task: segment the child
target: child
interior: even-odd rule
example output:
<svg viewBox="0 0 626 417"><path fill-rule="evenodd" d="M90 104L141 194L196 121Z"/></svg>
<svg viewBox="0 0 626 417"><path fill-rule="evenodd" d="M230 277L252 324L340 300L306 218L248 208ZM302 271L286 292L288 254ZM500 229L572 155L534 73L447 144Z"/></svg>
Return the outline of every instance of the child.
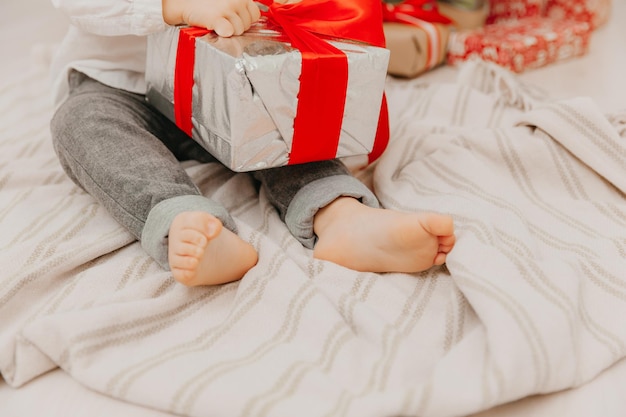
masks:
<svg viewBox="0 0 626 417"><path fill-rule="evenodd" d="M225 37L240 35L260 17L259 9L252 0L52 0L54 5L69 14L71 25L54 64L57 110L50 125L56 152L67 174L98 201L141 242L143 248L178 281L188 286L220 284L237 280L256 264L258 255L254 247L237 235L234 220L219 203L201 195L180 164L182 160L215 161L204 149L146 103L144 72L147 35L171 25L186 24L208 28ZM455 242L452 218L432 213L407 213L381 209L375 196L337 160L261 170L252 174L262 185L292 234L305 246L312 249L314 257L360 271L383 272L419 272L444 263Z"/></svg>

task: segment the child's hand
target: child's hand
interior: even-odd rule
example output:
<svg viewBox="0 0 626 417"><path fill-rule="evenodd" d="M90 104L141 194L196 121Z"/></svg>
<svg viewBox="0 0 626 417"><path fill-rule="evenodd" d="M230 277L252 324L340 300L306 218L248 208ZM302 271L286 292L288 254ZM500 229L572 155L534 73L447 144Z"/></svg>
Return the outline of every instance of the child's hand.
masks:
<svg viewBox="0 0 626 417"><path fill-rule="evenodd" d="M235 35L240 35L259 19L260 11L254 0L162 0L163 16L165 22L170 25L184 24L206 28L221 36L227 37Z"/></svg>

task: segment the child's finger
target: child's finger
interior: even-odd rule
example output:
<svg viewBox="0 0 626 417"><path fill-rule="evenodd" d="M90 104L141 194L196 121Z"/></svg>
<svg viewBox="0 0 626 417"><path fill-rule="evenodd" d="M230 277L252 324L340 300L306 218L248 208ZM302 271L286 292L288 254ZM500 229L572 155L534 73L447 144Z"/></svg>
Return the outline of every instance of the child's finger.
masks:
<svg viewBox="0 0 626 417"><path fill-rule="evenodd" d="M213 23L212 27L207 27L207 29L212 29L218 35L224 37L229 37L234 35L235 29L231 21L224 17L220 17Z"/></svg>
<svg viewBox="0 0 626 417"><path fill-rule="evenodd" d="M243 31L248 30L253 23L257 21L260 17L260 11L258 5L254 2L248 1L243 9L238 13L243 22L243 27L244 25Z"/></svg>
<svg viewBox="0 0 626 417"><path fill-rule="evenodd" d="M242 32L237 34L240 34L244 32L251 26L252 22L252 17L250 14L248 9L247 8L241 12L238 17L239 17L242 23Z"/></svg>
<svg viewBox="0 0 626 417"><path fill-rule="evenodd" d="M236 14L233 14L228 16L228 21L229 21L233 28L233 35L241 35L249 26L244 23L244 21L240 15Z"/></svg>
<svg viewBox="0 0 626 417"><path fill-rule="evenodd" d="M249 2L248 5L248 11L250 15L251 20L250 23L251 24L259 20L260 16L260 10L256 2Z"/></svg>

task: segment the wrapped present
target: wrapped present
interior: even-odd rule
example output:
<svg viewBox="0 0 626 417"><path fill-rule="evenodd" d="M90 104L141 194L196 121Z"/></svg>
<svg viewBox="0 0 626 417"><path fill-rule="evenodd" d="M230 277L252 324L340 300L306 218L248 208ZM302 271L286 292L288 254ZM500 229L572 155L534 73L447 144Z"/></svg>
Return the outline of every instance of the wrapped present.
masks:
<svg viewBox="0 0 626 417"><path fill-rule="evenodd" d="M424 23L419 26L408 25L396 23L387 23L383 24L387 47L390 51L388 73L395 76L408 78L415 77L440 64L445 60L450 29L448 25Z"/></svg>
<svg viewBox="0 0 626 417"><path fill-rule="evenodd" d="M608 21L612 5L611 0L547 0L545 11L545 16L557 19L564 19L589 22L593 30L602 25Z"/></svg>
<svg viewBox="0 0 626 417"><path fill-rule="evenodd" d="M437 2L433 0L406 0L399 3L383 3L383 26L386 42L386 46L390 51L388 73L395 76L406 77L414 77L443 63L445 60L451 20L439 12Z"/></svg>
<svg viewBox="0 0 626 417"><path fill-rule="evenodd" d="M486 24L490 24L505 21L516 20L521 18L542 16L544 12L545 0L489 0L489 12L486 20Z"/></svg>
<svg viewBox="0 0 626 417"><path fill-rule="evenodd" d="M453 65L469 59L478 58L488 61L494 62L515 72L521 72L527 69L540 67L556 61L583 55L588 51L591 29L587 22L568 21L558 20L542 17L534 17L488 25L476 30L453 33L450 38L448 54L448 63Z"/></svg>
<svg viewBox="0 0 626 417"><path fill-rule="evenodd" d="M307 30L296 28L297 34L287 35L285 29L264 18L242 35L228 38L220 37L211 32L197 28L176 27L151 35L148 40L148 56L146 76L148 85L147 100L173 121L225 165L235 171L248 171L291 164L358 155L369 155L376 146L376 140L386 140L379 126L383 117L384 89L389 53L387 49L360 42L334 38L323 40ZM300 40L306 36L309 43L311 35L322 43L323 53L312 50ZM302 1L302 8L311 3Z"/></svg>

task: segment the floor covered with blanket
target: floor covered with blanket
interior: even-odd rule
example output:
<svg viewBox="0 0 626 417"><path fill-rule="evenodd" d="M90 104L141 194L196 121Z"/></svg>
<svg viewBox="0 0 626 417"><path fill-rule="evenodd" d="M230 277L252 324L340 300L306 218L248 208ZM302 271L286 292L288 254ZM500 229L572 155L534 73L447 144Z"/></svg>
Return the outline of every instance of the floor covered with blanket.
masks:
<svg viewBox="0 0 626 417"><path fill-rule="evenodd" d="M0 416L5 417L118 416L131 417L249 417L520 416L626 416L626 167L626 54L624 50L626 2L616 0L610 21L595 33L587 56L516 75L484 62L440 68L414 80L387 80L392 132L389 149L361 178L373 187L384 206L401 210L445 212L454 216L459 240L446 265L415 275L358 273L314 258L290 234L262 192L258 194L247 174L234 174L215 164L190 164L187 169L205 193L222 201L235 217L242 237L259 249L260 261L240 282L213 288L189 289L175 283L106 212L64 175L51 146L48 123L53 111L46 65L66 25L45 0L26 3L9 0L0 16L3 64L0 71L0 368Z"/></svg>

